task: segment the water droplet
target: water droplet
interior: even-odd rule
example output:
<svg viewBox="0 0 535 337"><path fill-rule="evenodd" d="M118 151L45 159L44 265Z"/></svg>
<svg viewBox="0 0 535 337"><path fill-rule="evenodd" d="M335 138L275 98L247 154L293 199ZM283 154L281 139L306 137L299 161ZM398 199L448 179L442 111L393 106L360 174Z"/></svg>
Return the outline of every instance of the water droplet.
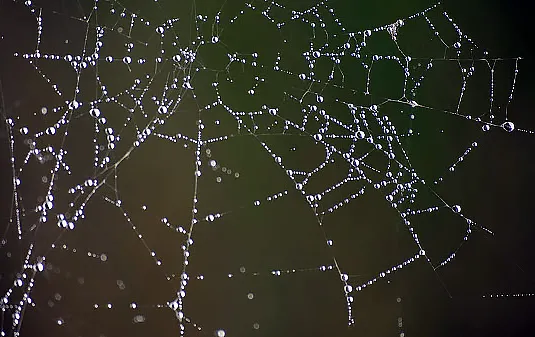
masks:
<svg viewBox="0 0 535 337"><path fill-rule="evenodd" d="M92 108L90 111L90 116L92 116L94 118L98 118L100 115L100 110L97 108Z"/></svg>
<svg viewBox="0 0 535 337"><path fill-rule="evenodd" d="M505 131L510 132L514 131L515 127L513 122L507 121L502 124L502 127Z"/></svg>
<svg viewBox="0 0 535 337"><path fill-rule="evenodd" d="M55 127L52 126L46 129L46 134L49 135L53 135L57 132L56 131Z"/></svg>
<svg viewBox="0 0 535 337"><path fill-rule="evenodd" d="M69 108L72 109L77 109L79 107L79 103L75 100L69 103Z"/></svg>
<svg viewBox="0 0 535 337"><path fill-rule="evenodd" d="M134 323L141 323L145 322L146 319L145 316L141 315L136 315L133 320Z"/></svg>

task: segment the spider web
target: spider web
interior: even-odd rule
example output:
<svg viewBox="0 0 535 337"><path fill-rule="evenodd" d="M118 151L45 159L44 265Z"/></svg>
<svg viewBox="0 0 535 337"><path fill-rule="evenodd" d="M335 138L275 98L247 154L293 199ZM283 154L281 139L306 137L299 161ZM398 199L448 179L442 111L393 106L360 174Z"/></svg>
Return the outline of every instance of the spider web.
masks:
<svg viewBox="0 0 535 337"><path fill-rule="evenodd" d="M533 135L533 131L515 122L510 113L522 58L493 57L470 38L438 3L382 25L354 29L332 2L322 1L300 8L274 1L171 4L161 0L148 3L109 1L62 3L19 1L4 5L21 17L23 28L9 36L3 55L24 80L25 109L5 106L12 86L3 78L1 91L10 161L11 213L1 231L6 271L1 280L2 336L25 335L27 317L54 335L93 336L158 333L164 335L209 335L284 334L312 319L320 322L308 335L325 335L329 328L362 325L373 299L382 301L374 288L395 304L392 311L399 312L402 299L390 285L405 275L427 269L443 297L456 297L439 271L455 264L474 236L495 237L494 230L471 215L466 183L479 173L468 165L484 158L480 148L492 134ZM498 295L486 290L476 296L531 297L529 291ZM404 337L403 317L394 313L398 321L387 328Z"/></svg>

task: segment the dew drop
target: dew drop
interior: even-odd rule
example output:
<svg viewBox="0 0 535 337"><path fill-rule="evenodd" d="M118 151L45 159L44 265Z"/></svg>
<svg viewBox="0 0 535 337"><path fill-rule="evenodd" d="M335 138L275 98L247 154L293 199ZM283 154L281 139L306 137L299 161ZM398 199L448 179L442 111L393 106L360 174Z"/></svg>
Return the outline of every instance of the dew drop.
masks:
<svg viewBox="0 0 535 337"><path fill-rule="evenodd" d="M57 132L56 131L55 127L52 126L46 129L46 134L49 135L53 135Z"/></svg>
<svg viewBox="0 0 535 337"><path fill-rule="evenodd" d="M133 320L134 323L141 323L145 322L146 319L145 316L141 315L136 315Z"/></svg>
<svg viewBox="0 0 535 337"><path fill-rule="evenodd" d="M514 131L515 127L513 122L507 121L502 124L502 127L505 131L510 132Z"/></svg>
<svg viewBox="0 0 535 337"><path fill-rule="evenodd" d="M77 109L79 107L79 103L75 100L71 102L70 101L69 108L72 109Z"/></svg>
<svg viewBox="0 0 535 337"><path fill-rule="evenodd" d="M92 116L94 118L98 118L100 115L100 110L97 108L92 108L90 111L90 116Z"/></svg>

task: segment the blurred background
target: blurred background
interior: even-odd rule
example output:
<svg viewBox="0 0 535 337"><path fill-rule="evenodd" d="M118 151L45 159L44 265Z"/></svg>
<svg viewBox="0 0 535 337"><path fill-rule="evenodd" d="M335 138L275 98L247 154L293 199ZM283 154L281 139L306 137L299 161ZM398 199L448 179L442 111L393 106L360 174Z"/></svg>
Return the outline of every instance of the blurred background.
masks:
<svg viewBox="0 0 535 337"><path fill-rule="evenodd" d="M535 310L533 206L535 123L532 112L535 73L528 5L520 1L445 1L426 15L449 47L445 49L423 17L410 18L435 4L429 1L322 1L293 1L288 3L221 1L24 1L0 0L0 195L0 295L3 299L0 327L5 336L179 336L182 322L186 336L528 336ZM365 107L379 105L379 116L388 116L402 142L393 149L397 160L418 173L414 203L400 203L396 210L387 199L390 187L375 189L372 183L381 183L387 171L406 173L399 182L411 182L410 175L364 141L353 144L345 129L331 123L324 139L317 140L325 120L312 112L304 130L283 130L283 120L302 122L303 109L314 105L349 125L355 123L342 101ZM317 78L325 80L335 68L333 81L316 83L298 78L311 70L301 54L328 41L327 53L349 40L347 35L403 21L397 32L398 50L389 33L373 31L358 59L345 54L337 67L329 57L319 58L314 69ZM346 177L351 166L338 154L332 154L333 161L312 175L301 191L297 186L303 180L298 171L311 172L323 162L327 140L341 150L353 146L372 184L360 179L332 188ZM413 107L402 99L405 78L398 63L382 60L374 64L368 83L364 64L373 60L373 55L403 55L411 56L409 88L421 79ZM366 108L367 133L379 136L383 132L370 109ZM463 82L461 69L475 67L474 75L468 80L461 105L457 105ZM426 255L415 259L420 250L402 217L406 211ZM457 30L443 15L444 10L476 46L464 37L456 49ZM316 13L325 19L325 29L310 30ZM187 254L186 296L178 295ZM519 69L512 101L508 105L516 65ZM95 52L96 40L103 43L98 57L82 62ZM48 195L53 195L54 207L43 215ZM306 199L331 188L319 202ZM509 120L515 124L511 133L500 126ZM187 241L192 219L198 220L193 226L191 247ZM475 222L466 241L467 219ZM444 266L434 269L455 252L455 257ZM90 109L96 101L100 115ZM360 292L356 288L376 279ZM228 63L235 52L239 62ZM438 211L411 213L435 207ZM264 111L253 118L246 113ZM307 20L292 20L294 14ZM276 117L268 109L277 107ZM38 39L40 56L35 57Z"/></svg>

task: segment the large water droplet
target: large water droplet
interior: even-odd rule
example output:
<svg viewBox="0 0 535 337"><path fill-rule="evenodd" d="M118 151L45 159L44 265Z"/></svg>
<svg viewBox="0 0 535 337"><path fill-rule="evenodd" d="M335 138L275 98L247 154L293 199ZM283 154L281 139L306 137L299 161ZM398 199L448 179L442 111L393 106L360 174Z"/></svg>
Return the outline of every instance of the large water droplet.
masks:
<svg viewBox="0 0 535 337"><path fill-rule="evenodd" d="M505 131L510 132L514 131L515 127L513 122L507 121L502 124L502 127Z"/></svg>

